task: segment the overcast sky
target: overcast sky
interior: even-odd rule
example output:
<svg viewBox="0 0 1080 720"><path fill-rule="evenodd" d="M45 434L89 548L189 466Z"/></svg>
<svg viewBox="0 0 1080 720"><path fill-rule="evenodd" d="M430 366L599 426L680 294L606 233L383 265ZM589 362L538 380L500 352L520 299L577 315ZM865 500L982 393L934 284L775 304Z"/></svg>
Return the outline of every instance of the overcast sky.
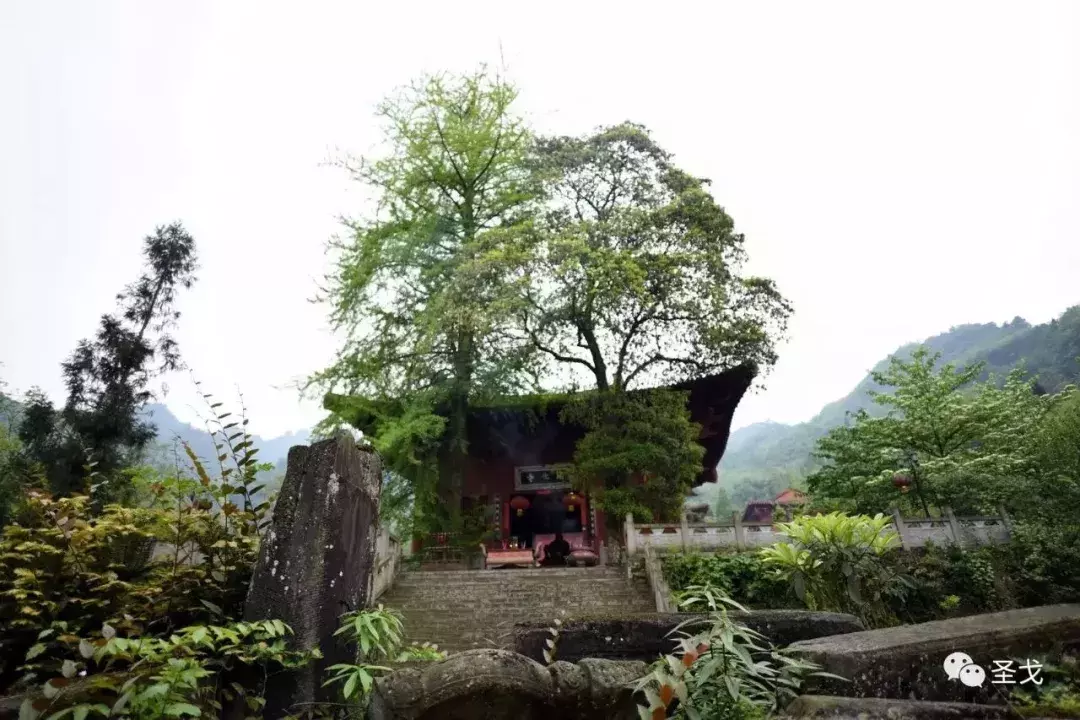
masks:
<svg viewBox="0 0 1080 720"><path fill-rule="evenodd" d="M267 436L311 425L323 416L316 402L301 403L289 383L327 364L337 344L326 328L324 309L308 302L325 267L324 244L357 201L346 177L323 162L337 148L364 153L379 140L372 108L387 93L424 71L471 70L479 63L504 64L522 90L521 108L539 132L577 133L626 120L644 123L686 169L712 179L714 194L746 235L753 271L774 277L797 311L768 389L742 402L735 425L765 420L802 421L850 390L871 365L897 346L967 322L1048 321L1080 297L1080 2L767 2L323 3L30 0L0 3L0 375L16 391L39 385L62 402L59 363L113 305L113 296L139 273L141 239L157 225L181 219L197 239L202 265L197 286L181 298L180 348L194 375L219 396L243 389L255 431ZM198 398L187 374L171 379L167 403L183 419L194 419Z"/></svg>

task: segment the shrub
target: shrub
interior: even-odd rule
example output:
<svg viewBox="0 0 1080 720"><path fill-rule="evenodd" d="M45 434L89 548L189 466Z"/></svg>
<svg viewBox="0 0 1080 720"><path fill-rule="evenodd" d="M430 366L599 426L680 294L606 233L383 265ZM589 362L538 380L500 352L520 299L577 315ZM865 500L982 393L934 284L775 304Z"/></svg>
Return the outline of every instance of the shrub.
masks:
<svg viewBox="0 0 1080 720"><path fill-rule="evenodd" d="M1080 527L1021 524L1016 527L1010 543L976 548L961 548L953 545L933 546L898 554L896 562L898 572L909 577L910 585L892 599L891 608L904 622L919 622L944 616L961 615L1080 600ZM941 607L942 598L955 596L949 607Z"/></svg>
<svg viewBox="0 0 1080 720"><path fill-rule="evenodd" d="M87 467L89 493L56 498L41 490L28 490L13 523L0 534L0 690L17 681L26 688L51 677L46 697L55 712L58 697L78 717L98 711L97 705L53 691L70 680L73 666L88 674L76 684L91 697L116 691L113 681L141 683L150 671L199 708L224 696L205 697L203 681L226 666L210 657L219 650L243 662L262 657L261 651L279 644L254 626L240 631L228 623L240 616L263 528L269 520L270 503L259 499L258 472L267 468L258 462L246 420L229 421L225 412L218 414L214 439L218 472L212 478L202 460L185 446L191 472L166 474L146 467L125 470L142 501L138 508L112 504L100 508L95 495L106 481ZM235 653L224 649L231 633L238 633ZM134 695L126 712L144 712ZM298 661L298 656L281 655L277 662ZM277 624L264 631L281 639ZM259 651L236 649L252 642ZM100 647L110 648L103 657L95 654Z"/></svg>
<svg viewBox="0 0 1080 720"><path fill-rule="evenodd" d="M400 613L380 605L376 608L349 612L342 615L340 627L334 635L344 637L357 648L356 662L331 665L326 671L333 674L323 685L340 684L343 699L348 706L363 708L368 703L375 678L391 669L386 663L399 662L442 660L446 654L430 644L403 646L404 630Z"/></svg>
<svg viewBox="0 0 1080 720"><path fill-rule="evenodd" d="M900 544L896 532L888 529L890 519L880 514L874 517L860 515L850 516L839 512L818 516L802 516L789 523L778 524L778 529L790 538L792 542L779 542L760 551L763 561L789 582L796 595L809 609L851 613L856 615L871 628L895 623L896 619L889 607L891 598L902 593L911 584L897 569L891 558Z"/></svg>
<svg viewBox="0 0 1080 720"><path fill-rule="evenodd" d="M219 716L225 704L240 701L246 705L248 717L260 717L266 685L276 673L303 665L319 655L318 651L296 652L286 648L286 637L293 631L278 619L252 623L239 623L223 626L193 626L179 629L166 639L146 636L124 637L106 623L94 637L70 637L66 642L73 647L56 675L41 685L41 696L26 699L20 717L36 718L41 715L56 719L69 713L75 718L94 716L131 718L135 720L156 720L163 717ZM260 669L252 689L228 681L236 670L245 667ZM45 646L40 643L31 648L29 656ZM52 633L47 630L39 640L46 640Z"/></svg>
<svg viewBox="0 0 1080 720"><path fill-rule="evenodd" d="M710 586L718 589L742 604L754 608L780 608L801 606L788 583L770 570L757 552L726 554L680 553L664 556L663 563L665 579L673 592L678 593L692 586Z"/></svg>
<svg viewBox="0 0 1080 720"><path fill-rule="evenodd" d="M1014 686L1009 698L1014 708L1021 717L1066 718L1080 717L1080 662L1076 656L1064 656L1054 662L1048 662L1046 658L1042 658L1041 685L1032 683Z"/></svg>
<svg viewBox="0 0 1080 720"><path fill-rule="evenodd" d="M987 550L997 564L999 576L1008 580L1008 591L1022 607L1046 604L1080 601L1080 524L1056 524L1052 518L1046 524L1020 523L1014 528L1011 542Z"/></svg>
<svg viewBox="0 0 1080 720"><path fill-rule="evenodd" d="M727 609L746 610L714 587L689 587L681 603L687 607L706 607L711 609L709 621L702 628L698 621L688 621L674 631L679 637L679 650L663 658L652 667L650 673L636 683L636 689L644 694L647 705L639 707L642 718L684 718L688 720L755 720L771 716L797 695L805 678L812 675L823 675L815 665L776 648L763 636L731 618ZM696 633L685 632L690 622L701 628Z"/></svg>

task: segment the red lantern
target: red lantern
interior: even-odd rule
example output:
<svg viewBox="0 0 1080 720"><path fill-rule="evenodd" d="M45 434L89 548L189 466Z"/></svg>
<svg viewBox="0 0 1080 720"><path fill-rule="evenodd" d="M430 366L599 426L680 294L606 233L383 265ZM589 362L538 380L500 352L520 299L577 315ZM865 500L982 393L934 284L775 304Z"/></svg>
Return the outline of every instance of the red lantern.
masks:
<svg viewBox="0 0 1080 720"><path fill-rule="evenodd" d="M576 506L581 503L581 497L575 492L572 491L563 497L563 501L567 511L571 512L575 511Z"/></svg>
<svg viewBox="0 0 1080 720"><path fill-rule="evenodd" d="M912 478L908 475L904 473L897 473L893 478L893 485L900 490L900 492L905 493L909 492L912 482Z"/></svg>
<svg viewBox="0 0 1080 720"><path fill-rule="evenodd" d="M510 507L514 509L518 517L523 516L525 511L529 508L531 504L528 498L519 495L512 498L510 502Z"/></svg>

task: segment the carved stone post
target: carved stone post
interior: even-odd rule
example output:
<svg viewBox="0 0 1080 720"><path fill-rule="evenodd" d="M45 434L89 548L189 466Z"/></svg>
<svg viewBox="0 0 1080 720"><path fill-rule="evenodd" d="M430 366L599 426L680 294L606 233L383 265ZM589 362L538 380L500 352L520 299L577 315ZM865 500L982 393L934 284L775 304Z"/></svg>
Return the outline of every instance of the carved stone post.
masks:
<svg viewBox="0 0 1080 720"><path fill-rule="evenodd" d="M324 668L335 663L355 663L355 649L333 636L342 613L364 607L368 600L378 527L378 511L382 469L378 455L359 448L351 435L340 434L336 438L290 449L286 475L266 537L263 542L245 606L246 620L279 619L293 628L292 646L298 649L320 648L324 658L296 671L277 676L267 689L266 717L283 717L295 703L334 699L337 688L322 688Z"/></svg>
<svg viewBox="0 0 1080 720"><path fill-rule="evenodd" d="M891 511L893 518L893 522L901 544L901 547L905 549L909 549L913 546L908 539L906 529L901 512L896 506Z"/></svg>
<svg viewBox="0 0 1080 720"><path fill-rule="evenodd" d="M963 536L962 529L951 507L945 507L943 508L948 524L950 534L954 543L959 546L963 544Z"/></svg>
<svg viewBox="0 0 1080 720"><path fill-rule="evenodd" d="M735 535L735 542L737 549L741 550L746 547L745 531L742 522L742 517L737 511L732 513L732 517Z"/></svg>
<svg viewBox="0 0 1080 720"><path fill-rule="evenodd" d="M632 513L627 513L625 519L624 525L625 545L628 556L633 556L636 551L636 534L633 517Z"/></svg>

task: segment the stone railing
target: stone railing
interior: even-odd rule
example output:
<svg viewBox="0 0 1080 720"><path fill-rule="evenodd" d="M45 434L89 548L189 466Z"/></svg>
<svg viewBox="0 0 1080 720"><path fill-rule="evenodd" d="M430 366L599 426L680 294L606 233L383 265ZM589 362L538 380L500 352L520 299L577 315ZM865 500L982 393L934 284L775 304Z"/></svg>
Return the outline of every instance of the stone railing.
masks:
<svg viewBox="0 0 1080 720"><path fill-rule="evenodd" d="M726 548L744 549L764 546L788 539L770 522L743 522L739 513L733 513L731 523L689 523L685 515L679 524L635 524L632 517L628 514L624 526L624 541L628 554L634 555L643 551L646 547L661 550L712 550ZM918 548L930 543L937 545L950 544L969 546L1003 543L1009 541L1011 522L1003 508L996 516L956 517L947 507L942 518L902 518L898 511L893 510L892 527L898 534L903 548Z"/></svg>
<svg viewBox="0 0 1080 720"><path fill-rule="evenodd" d="M401 566L402 550L401 542L385 528L380 528L376 540L373 569L370 579L371 587L368 594L369 602L373 604L392 586Z"/></svg>
<svg viewBox="0 0 1080 720"><path fill-rule="evenodd" d="M651 546L645 545L643 549L645 572L653 597L657 613L668 613L676 611L672 595L663 573L663 569L661 560Z"/></svg>

